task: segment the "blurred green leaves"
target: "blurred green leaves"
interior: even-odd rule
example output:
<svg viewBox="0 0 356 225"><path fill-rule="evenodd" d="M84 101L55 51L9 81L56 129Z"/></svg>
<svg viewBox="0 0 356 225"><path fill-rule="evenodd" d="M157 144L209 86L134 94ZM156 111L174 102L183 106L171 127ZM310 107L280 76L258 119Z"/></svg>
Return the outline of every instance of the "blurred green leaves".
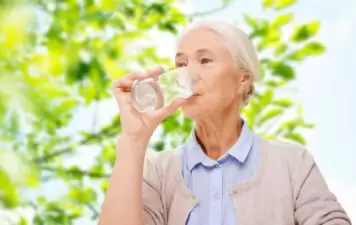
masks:
<svg viewBox="0 0 356 225"><path fill-rule="evenodd" d="M300 49L290 53L286 57L287 60L296 61L301 61L307 57L310 56L320 55L325 52L325 48L323 44L319 42L313 41L306 44Z"/></svg>
<svg viewBox="0 0 356 225"><path fill-rule="evenodd" d="M293 33L292 34L290 40L294 42L301 42L307 40L312 37L316 35L319 30L320 26L320 22L318 21L314 21L297 27Z"/></svg>
<svg viewBox="0 0 356 225"><path fill-rule="evenodd" d="M284 136L289 139L299 143L303 145L307 144L306 143L306 141L304 137L299 133L296 133L292 132L294 133L289 133Z"/></svg>
<svg viewBox="0 0 356 225"><path fill-rule="evenodd" d="M87 188L83 189L79 187L73 187L68 194L69 199L81 204L86 204L95 201L97 196L95 191L91 188Z"/></svg>
<svg viewBox="0 0 356 225"><path fill-rule="evenodd" d="M287 13L289 14L284 14L280 15L273 20L271 24L271 27L274 28L278 28L289 23L289 21L290 23L293 17L293 14L291 13Z"/></svg>
<svg viewBox="0 0 356 225"><path fill-rule="evenodd" d="M306 145L306 141L301 134L302 129L311 129L314 125L304 121L301 107L291 99L285 97L283 93L291 89L290 85L298 77L294 68L294 63L302 61L309 57L320 55L325 51L324 45L318 41L314 40L320 28L320 21L313 21L300 25L295 25L293 13L280 11L294 4L296 0L262 0L263 7L276 12L276 16L270 21L260 18L252 17L247 14L243 15L246 23L250 28L250 32L249 36L253 39L257 46L258 51L264 56L261 60L261 81L254 97L248 106L243 109L243 115L251 129L266 138L277 139L285 139Z"/></svg>
<svg viewBox="0 0 356 225"><path fill-rule="evenodd" d="M270 62L269 65L270 70L271 68L272 74L272 75L280 77L285 80L289 81L295 79L295 73L293 68L285 62L281 62L276 61L278 62Z"/></svg>
<svg viewBox="0 0 356 225"><path fill-rule="evenodd" d="M294 103L291 99L283 98L279 99L277 99L273 101L273 104L278 106L285 107L289 107L293 105Z"/></svg>
<svg viewBox="0 0 356 225"><path fill-rule="evenodd" d="M244 19L248 24L250 26L255 29L257 29L259 27L259 23L258 21L247 14L244 14Z"/></svg>
<svg viewBox="0 0 356 225"><path fill-rule="evenodd" d="M72 224L72 221L84 215L84 210L73 203L65 200L51 201L46 201L45 199L41 199L38 209L40 212L35 215L33 221L34 225L61 224L67 225Z"/></svg>
<svg viewBox="0 0 356 225"><path fill-rule="evenodd" d="M276 9L279 10L277 9L282 9L292 5L293 4L298 0L276 0Z"/></svg>
<svg viewBox="0 0 356 225"><path fill-rule="evenodd" d="M290 6L294 4L297 0L263 0L263 6L264 8L268 8L272 6L275 6L275 9L278 10L283 9Z"/></svg>
<svg viewBox="0 0 356 225"><path fill-rule="evenodd" d="M288 49L288 45L282 43L278 45L277 46L275 50L274 55L274 56L278 57L279 56L286 52Z"/></svg>
<svg viewBox="0 0 356 225"><path fill-rule="evenodd" d="M273 5L275 1L276 0L263 0L263 7L266 8L267 8Z"/></svg>
<svg viewBox="0 0 356 225"><path fill-rule="evenodd" d="M16 208L21 202L21 196L18 190L23 187L32 188L37 187L39 179L39 170L27 160L20 155L12 152L1 149L0 150L0 205L2 205L6 208Z"/></svg>
<svg viewBox="0 0 356 225"><path fill-rule="evenodd" d="M171 33L177 33L178 27L186 23L185 15L169 1L160 2L110 0L106 1L70 1L56 2L37 0L30 4L25 4L21 1L1 1L0 14L0 135L1 145L13 151L0 150L0 206L11 209L26 206L29 200L36 214L32 223L49 225L54 224L73 224L73 220L84 215L85 210L96 211L98 196L97 190L86 186L83 181L101 179L101 191L107 191L108 168L112 167L115 160L115 138L121 130L119 117L115 117L109 124L94 130L78 132L75 138L61 132L71 124L73 114L80 108L89 107L111 97L110 86L112 80L125 74L138 66L132 63L137 62L140 67L150 67L156 64L169 64L168 59L156 55L154 42L148 34L153 30ZM52 180L64 181L69 191L61 200L49 201L43 196L33 200L23 195L22 191L36 186L40 182L45 183ZM65 165L63 158L76 153L77 148L88 147L103 148L103 154L97 157L97 162L85 169L77 165ZM19 218L18 224L28 223L24 217ZM98 217L97 212L92 214L94 220ZM158 150L164 146L156 145ZM144 47L136 43L145 43Z"/></svg>
<svg viewBox="0 0 356 225"><path fill-rule="evenodd" d="M22 48L28 43L29 34L29 30L26 29L33 19L34 15L32 10L25 6L16 5L15 3L11 4L8 4L6 8L0 8L0 32L1 36L0 43L0 49L3 49L0 52L0 56L8 56L14 51L18 52Z"/></svg>
<svg viewBox="0 0 356 225"><path fill-rule="evenodd" d="M257 124L257 126L261 126L264 125L265 122L268 121L273 118L279 116L283 113L283 110L279 108L275 108L264 112L260 118L260 119Z"/></svg>

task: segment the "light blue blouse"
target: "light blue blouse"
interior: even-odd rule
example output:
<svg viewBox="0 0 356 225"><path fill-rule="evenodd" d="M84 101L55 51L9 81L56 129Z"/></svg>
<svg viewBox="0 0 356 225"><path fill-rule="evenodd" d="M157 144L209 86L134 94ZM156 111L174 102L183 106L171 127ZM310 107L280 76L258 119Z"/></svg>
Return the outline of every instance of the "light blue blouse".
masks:
<svg viewBox="0 0 356 225"><path fill-rule="evenodd" d="M238 140L225 155L216 161L208 157L203 151L198 143L194 131L182 146L182 170L186 185L198 198L199 202L190 214L185 225L236 225L236 216L233 210L233 205L228 193L228 187L233 184L237 184L246 180L257 170L260 151L258 140L258 136L251 132L246 123L244 123L241 134Z"/></svg>

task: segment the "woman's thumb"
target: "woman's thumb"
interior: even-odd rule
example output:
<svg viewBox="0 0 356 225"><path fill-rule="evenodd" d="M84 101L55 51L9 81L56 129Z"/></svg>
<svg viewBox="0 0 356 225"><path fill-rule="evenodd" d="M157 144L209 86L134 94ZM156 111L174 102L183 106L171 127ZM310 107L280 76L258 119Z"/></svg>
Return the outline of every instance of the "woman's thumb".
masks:
<svg viewBox="0 0 356 225"><path fill-rule="evenodd" d="M165 107L159 109L153 113L156 118L160 120L160 121L164 119L170 115L176 112L186 101L187 100L183 98L179 98L179 99L174 100L171 104Z"/></svg>

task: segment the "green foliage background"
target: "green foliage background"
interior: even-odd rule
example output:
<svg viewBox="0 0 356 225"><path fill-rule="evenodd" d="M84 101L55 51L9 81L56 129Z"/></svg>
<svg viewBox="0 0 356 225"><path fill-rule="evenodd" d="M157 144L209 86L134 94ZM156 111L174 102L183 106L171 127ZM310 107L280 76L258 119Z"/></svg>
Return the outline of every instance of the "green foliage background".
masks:
<svg viewBox="0 0 356 225"><path fill-rule="evenodd" d="M198 12L187 15L177 6L178 0L155 1L141 0L82 0L66 0L60 1L50 0L22 1L0 0L0 224L37 224L73 224L78 219L85 217L91 218L94 224L97 220L101 202L107 187L111 167L115 159L115 142L120 132L120 115L114 116L108 124L98 124L99 109L105 101L111 98L110 85L113 80L139 68L148 68L160 63L170 68L171 59L158 56L153 33L163 33L175 35L184 25L193 20L229 7L232 1L221 1L221 7L207 12ZM260 2L265 9L274 13L276 17L271 21L245 14L243 20L236 23L248 23L250 37L254 40L261 57L261 68L262 80L258 85L257 93L249 105L244 109L243 114L252 130L264 137L286 139L304 144L305 140L301 133L303 129L313 128L314 124L304 121L302 107L293 100L277 93L286 89L298 77L293 67L308 57L320 55L324 52L324 46L314 38L320 27L320 21L311 21L305 24L298 24L289 8L297 0L264 0ZM192 129L192 123L178 112L162 122L157 132L157 138L149 143L152 150L159 151L176 146L184 140ZM72 133L67 132L72 128L73 118L80 109L94 108L92 119L93 129L79 129ZM65 191L54 198L42 192L44 186L51 182L64 185ZM82 167L81 155L86 154L83 150L97 152L90 167ZM290 35L285 28L294 29ZM68 164L73 158L76 163Z"/></svg>

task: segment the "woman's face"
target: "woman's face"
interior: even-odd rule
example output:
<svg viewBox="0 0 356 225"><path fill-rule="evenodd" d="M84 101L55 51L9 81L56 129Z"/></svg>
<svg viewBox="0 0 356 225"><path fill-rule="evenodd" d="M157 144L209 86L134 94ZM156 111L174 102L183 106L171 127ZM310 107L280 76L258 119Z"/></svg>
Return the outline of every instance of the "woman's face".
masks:
<svg viewBox="0 0 356 225"><path fill-rule="evenodd" d="M183 105L182 110L185 116L194 120L198 119L203 116L223 112L227 110L238 110L242 97L243 93L246 88L248 81L244 77L240 75L230 53L225 45L224 40L220 35L209 29L198 28L189 32L183 36L178 44L176 56L176 67L187 67L193 77L194 91L199 94L190 99L187 103Z"/></svg>

